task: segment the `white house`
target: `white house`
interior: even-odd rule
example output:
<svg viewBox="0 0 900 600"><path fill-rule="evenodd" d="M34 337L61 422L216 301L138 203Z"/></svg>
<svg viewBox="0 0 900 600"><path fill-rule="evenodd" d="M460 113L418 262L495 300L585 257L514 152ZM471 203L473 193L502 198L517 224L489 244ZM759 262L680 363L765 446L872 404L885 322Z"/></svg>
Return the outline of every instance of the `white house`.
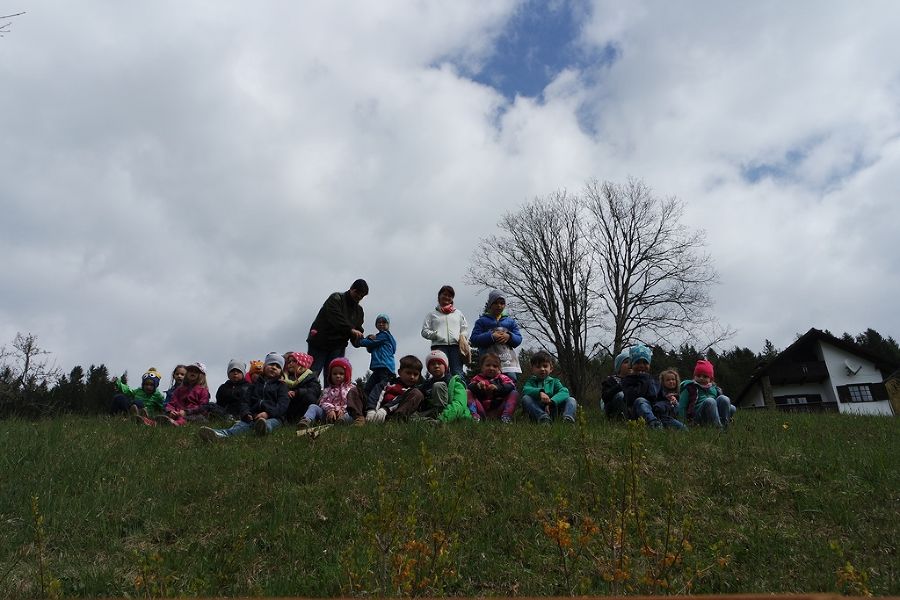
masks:
<svg viewBox="0 0 900 600"><path fill-rule="evenodd" d="M737 398L737 405L744 408L775 408L787 411L820 411L875 415L894 415L884 382L886 375L892 371L892 365L854 343L845 341L813 328L756 372Z"/></svg>

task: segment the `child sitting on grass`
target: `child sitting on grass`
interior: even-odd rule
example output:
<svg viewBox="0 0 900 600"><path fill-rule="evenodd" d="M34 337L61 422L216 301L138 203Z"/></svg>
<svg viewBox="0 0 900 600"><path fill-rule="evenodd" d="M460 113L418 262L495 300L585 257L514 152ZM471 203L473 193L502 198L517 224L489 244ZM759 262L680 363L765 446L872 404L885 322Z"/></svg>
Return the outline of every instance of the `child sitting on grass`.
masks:
<svg viewBox="0 0 900 600"><path fill-rule="evenodd" d="M681 382L678 409L678 416L699 425L713 425L721 429L726 429L732 420L736 410L730 400L714 382L714 367L709 361L702 359L697 361L694 371L694 379Z"/></svg>
<svg viewBox="0 0 900 600"><path fill-rule="evenodd" d="M532 374L525 383L522 392L522 403L525 413L535 422L548 425L555 419L561 417L566 423L574 423L577 406L576 400L570 396L568 389L562 384L560 380L549 375L553 369L553 358L546 352L540 351L533 355L530 361Z"/></svg>
<svg viewBox="0 0 900 600"><path fill-rule="evenodd" d="M298 430L306 429L314 425L318 422L332 423L341 422L349 423L355 421L361 425L364 421L362 413L362 400L358 387L352 382L352 366L346 358L338 357L330 362L327 369L329 386L323 391L317 404L310 404L298 425Z"/></svg>
<svg viewBox="0 0 900 600"><path fill-rule="evenodd" d="M265 359L262 375L247 390L240 408L241 418L228 429L215 429L208 427L201 427L197 434L206 441L214 441L247 433L252 430L258 435L266 435L282 425L282 420L289 404L286 385L281 379L284 360L279 353L269 353Z"/></svg>
<svg viewBox="0 0 900 600"><path fill-rule="evenodd" d="M290 352L285 355L285 368L283 378L288 387L288 394L290 402L286 418L286 422L294 422L303 416L310 406L317 404L322 391L321 385L318 378L310 368L314 358L307 353L297 352Z"/></svg>
<svg viewBox="0 0 900 600"><path fill-rule="evenodd" d="M222 417L230 417L236 419L240 418L240 408L245 394L250 384L245 379L246 364L236 359L231 359L228 364L227 369L227 381L220 385L215 396L218 411Z"/></svg>
<svg viewBox="0 0 900 600"><path fill-rule="evenodd" d="M423 399L423 393L416 387L421 376L422 364L418 358L412 355L407 355L400 359L397 376L379 384L372 390L367 400L366 422L380 423L389 420L407 419L417 411Z"/></svg>
<svg viewBox="0 0 900 600"><path fill-rule="evenodd" d="M206 377L206 366L199 361L186 367L186 375L181 385L176 388L170 400L165 407L165 413L156 417L156 422L163 425L180 426L185 424L189 420L205 420L210 397Z"/></svg>
<svg viewBox="0 0 900 600"><path fill-rule="evenodd" d="M614 372L601 383L601 404L606 417L611 420L625 420L627 414L621 383L622 378L631 373L630 358L630 348L626 347L614 358Z"/></svg>
<svg viewBox="0 0 900 600"><path fill-rule="evenodd" d="M173 370L171 375L172 381L170 386L165 393L164 406L171 400L176 389L182 384L187 372L187 366L179 364Z"/></svg>
<svg viewBox="0 0 900 600"><path fill-rule="evenodd" d="M501 364L500 359L496 354L488 352L481 356L479 365L480 373L472 378L468 386L468 405L474 421L479 422L488 418L499 418L505 424L511 423L517 405L518 395L514 381L509 377L501 372Z"/></svg>
<svg viewBox="0 0 900 600"><path fill-rule="evenodd" d="M653 414L652 403L658 401L659 391L659 383L649 374L652 355L651 350L641 343L631 347L629 353L629 360L631 368L631 373L621 378L621 385L628 416L631 420L643 419L648 427L658 429L663 428L663 422Z"/></svg>
<svg viewBox="0 0 900 600"><path fill-rule="evenodd" d="M678 429L688 429L685 425L676 418L679 399L679 376L677 370L671 368L662 371L659 376L660 390L658 400L653 403L653 412L663 423L664 427L668 427Z"/></svg>
<svg viewBox="0 0 900 600"><path fill-rule="evenodd" d="M140 388L130 388L118 378L114 381L118 392L113 398L112 413L127 412L136 420L142 421L163 412L164 396L158 389L161 379L161 375L156 369L151 367L142 375Z"/></svg>
<svg viewBox="0 0 900 600"><path fill-rule="evenodd" d="M370 367L371 372L364 387L364 393L366 397L380 383L392 377L395 369L396 340L389 330L390 326L389 316L385 314L379 314L376 318L375 325L378 333L359 339L359 345L365 348L371 354Z"/></svg>

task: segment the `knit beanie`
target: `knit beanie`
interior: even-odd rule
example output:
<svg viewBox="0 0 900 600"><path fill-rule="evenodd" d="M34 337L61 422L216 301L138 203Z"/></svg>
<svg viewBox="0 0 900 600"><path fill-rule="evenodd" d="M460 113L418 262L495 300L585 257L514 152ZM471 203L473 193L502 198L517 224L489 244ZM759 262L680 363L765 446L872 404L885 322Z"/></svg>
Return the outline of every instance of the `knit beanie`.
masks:
<svg viewBox="0 0 900 600"><path fill-rule="evenodd" d="M228 364L226 374L229 374L232 370L236 370L240 371L242 375L246 373L247 368L245 363L237 359L231 359Z"/></svg>
<svg viewBox="0 0 900 600"><path fill-rule="evenodd" d="M630 362L630 348L626 347L615 357L614 362L614 372L617 376L621 368L622 363L629 359Z"/></svg>
<svg viewBox="0 0 900 600"><path fill-rule="evenodd" d="M652 360L652 353L648 347L642 344L638 344L630 348L629 357L630 363L633 367L638 361L642 360L650 364Z"/></svg>
<svg viewBox="0 0 900 600"><path fill-rule="evenodd" d="M155 368L150 367L147 372L142 375L142 384L149 380L153 382L154 388L158 388L161 380L161 375Z"/></svg>
<svg viewBox="0 0 900 600"><path fill-rule="evenodd" d="M380 320L383 320L388 323L389 326L390 322L390 316L384 313L379 313L376 318L376 322Z"/></svg>
<svg viewBox="0 0 900 600"><path fill-rule="evenodd" d="M425 364L427 369L428 365L432 362L436 361L444 363L445 368L449 369L449 364L447 355L443 351L437 350L432 350L427 357Z"/></svg>
<svg viewBox="0 0 900 600"><path fill-rule="evenodd" d="M488 299L485 305L484 311L489 312L490 308L496 301L501 300L505 300L505 295L498 290L492 290L489 294Z"/></svg>
<svg viewBox="0 0 900 600"><path fill-rule="evenodd" d="M694 376L701 375L705 375L711 379L715 378L714 377L714 370L713 365L709 361L704 359L699 359L696 363L694 371Z"/></svg>
<svg viewBox="0 0 900 600"><path fill-rule="evenodd" d="M284 368L284 360L283 356L275 352L271 352L267 354L264 361L264 365L277 364L280 368Z"/></svg>
<svg viewBox="0 0 900 600"><path fill-rule="evenodd" d="M301 368L305 370L311 367L314 360L312 356L306 353L299 352L295 352L294 357L297 362Z"/></svg>

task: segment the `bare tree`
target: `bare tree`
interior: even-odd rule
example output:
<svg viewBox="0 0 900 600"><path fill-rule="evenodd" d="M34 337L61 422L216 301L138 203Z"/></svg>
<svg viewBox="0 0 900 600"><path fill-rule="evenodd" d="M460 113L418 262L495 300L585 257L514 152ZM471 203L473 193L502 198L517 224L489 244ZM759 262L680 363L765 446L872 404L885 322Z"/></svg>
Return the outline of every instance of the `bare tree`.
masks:
<svg viewBox="0 0 900 600"><path fill-rule="evenodd" d="M578 200L561 191L542 198L537 198L516 211L505 214L498 223L499 234L482 239L474 254L468 272L469 282L488 288L498 288L516 300L525 312L515 315L521 327L535 338L542 347L557 356L575 398L585 389L587 360L597 347L589 347L592 332L598 323L597 306L590 288L594 275L594 261L583 230L584 212L580 209Z"/></svg>
<svg viewBox="0 0 900 600"><path fill-rule="evenodd" d="M0 38L10 31L12 21L8 21L4 22L0 22ZM0 15L0 21L17 17L25 14L25 12L21 12L13 14Z"/></svg>
<svg viewBox="0 0 900 600"><path fill-rule="evenodd" d="M709 311L712 305L710 288L717 280L717 275L705 250L705 232L698 228L688 228L680 223L684 207L676 197L661 198L640 180L631 178L624 184L589 182L585 189L586 205L592 216L592 230L588 238L598 263L597 294L607 313L603 326L612 336L605 349L614 355L631 342L639 339L648 343L672 343L672 339L702 336L699 345L707 348L731 336L732 332L720 329Z"/></svg>

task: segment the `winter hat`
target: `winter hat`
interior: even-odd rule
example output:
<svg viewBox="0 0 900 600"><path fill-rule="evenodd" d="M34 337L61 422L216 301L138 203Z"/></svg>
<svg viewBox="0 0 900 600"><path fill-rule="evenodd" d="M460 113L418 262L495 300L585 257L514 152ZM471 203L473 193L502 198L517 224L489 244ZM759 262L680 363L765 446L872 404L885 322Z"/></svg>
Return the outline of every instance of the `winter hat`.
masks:
<svg viewBox="0 0 900 600"><path fill-rule="evenodd" d="M614 362L614 368L615 374L618 374L621 368L622 363L629 359L630 362L630 348L626 347L615 357Z"/></svg>
<svg viewBox="0 0 900 600"><path fill-rule="evenodd" d="M492 290L489 294L486 306L489 307L499 300L505 300L505 295L498 290Z"/></svg>
<svg viewBox="0 0 900 600"><path fill-rule="evenodd" d="M231 359L228 364L226 374L228 374L233 370L237 370L241 372L241 374L245 374L247 369L246 363L243 362L237 359Z"/></svg>
<svg viewBox="0 0 900 600"><path fill-rule="evenodd" d="M150 367L147 372L142 375L142 384L149 380L153 382L155 389L159 386L161 379L161 375L154 367Z"/></svg>
<svg viewBox="0 0 900 600"><path fill-rule="evenodd" d="M345 374L345 383L352 383L352 367L349 361L343 357L338 357L329 362L326 378L328 386L331 386L330 377L332 368L336 366L340 366L344 368Z"/></svg>
<svg viewBox="0 0 900 600"><path fill-rule="evenodd" d="M306 353L298 352L294 352L293 355L299 366L305 370L311 368L313 361L313 357Z"/></svg>
<svg viewBox="0 0 900 600"><path fill-rule="evenodd" d="M186 369L189 370L193 369L199 371L203 374L208 374L204 363L198 361L189 365L187 365Z"/></svg>
<svg viewBox="0 0 900 600"><path fill-rule="evenodd" d="M383 320L390 324L390 316L384 313L379 313L376 318L376 322L380 320Z"/></svg>
<svg viewBox="0 0 900 600"><path fill-rule="evenodd" d="M277 364L280 368L284 368L284 357L276 352L271 352L265 356L264 365Z"/></svg>
<svg viewBox="0 0 900 600"><path fill-rule="evenodd" d="M642 360L650 364L652 361L652 353L648 347L642 344L638 344L631 347L629 353L629 359L632 366L636 364L638 361Z"/></svg>
<svg viewBox="0 0 900 600"><path fill-rule="evenodd" d="M443 351L437 350L432 350L427 357L425 363L426 369L430 363L436 361L444 363L445 368L449 369L449 364L447 355Z"/></svg>
<svg viewBox="0 0 900 600"><path fill-rule="evenodd" d="M701 375L705 375L711 379L715 378L714 377L714 370L713 365L709 361L704 359L699 359L696 363L694 371L694 376Z"/></svg>

